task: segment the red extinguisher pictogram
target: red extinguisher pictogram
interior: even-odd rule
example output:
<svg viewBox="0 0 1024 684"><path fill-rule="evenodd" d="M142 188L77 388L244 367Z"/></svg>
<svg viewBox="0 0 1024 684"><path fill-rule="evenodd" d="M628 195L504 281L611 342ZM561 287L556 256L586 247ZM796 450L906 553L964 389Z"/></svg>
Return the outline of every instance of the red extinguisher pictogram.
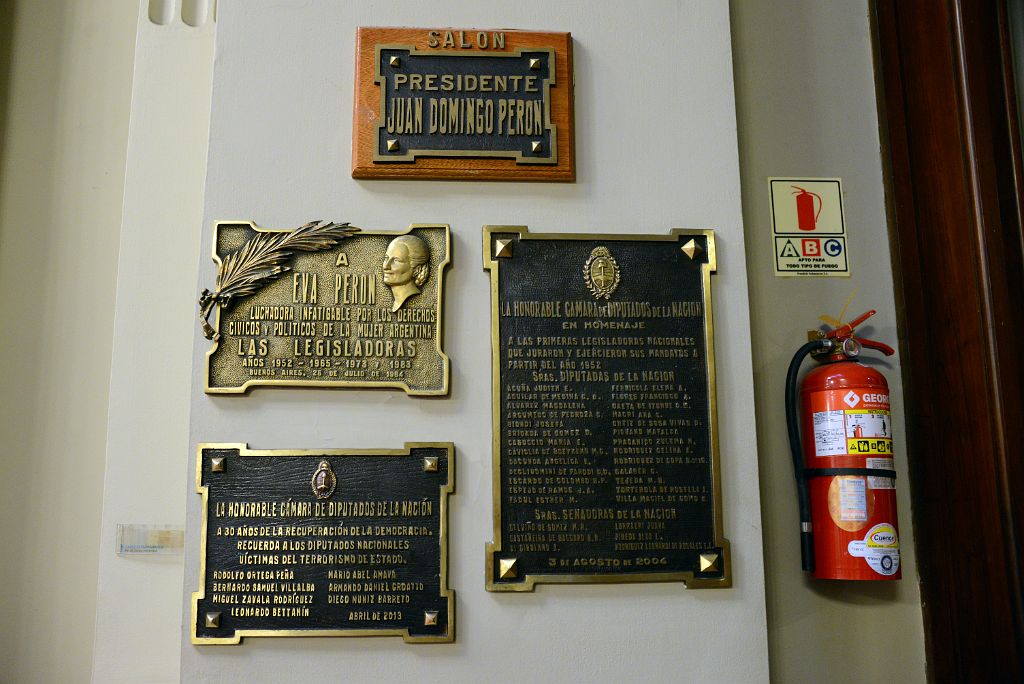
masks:
<svg viewBox="0 0 1024 684"><path fill-rule="evenodd" d="M816 227L816 222L824 204L820 196L803 188L796 186L790 186L799 192L794 192L797 209L798 229L802 231L813 231ZM816 211L814 207L814 200L816 198L819 205Z"/></svg>
<svg viewBox="0 0 1024 684"><path fill-rule="evenodd" d="M791 361L786 382L787 425L797 482L801 524L801 548L803 569L819 579L894 580L901 578L892 435L888 384L881 373L854 360L865 346L891 356L895 351L886 344L854 336L854 328L876 313L872 310L802 346ZM797 377L801 364L809 353L822 364L808 372L800 388L800 413L797 417Z"/></svg>

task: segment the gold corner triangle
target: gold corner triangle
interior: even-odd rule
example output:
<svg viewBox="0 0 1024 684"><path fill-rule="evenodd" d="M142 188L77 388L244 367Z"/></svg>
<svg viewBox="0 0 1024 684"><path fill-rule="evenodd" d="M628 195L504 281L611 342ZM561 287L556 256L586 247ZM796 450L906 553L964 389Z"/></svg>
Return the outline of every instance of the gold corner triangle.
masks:
<svg viewBox="0 0 1024 684"><path fill-rule="evenodd" d="M386 142L387 151L392 152L399 150L399 141L396 139L388 139Z"/></svg>
<svg viewBox="0 0 1024 684"><path fill-rule="evenodd" d="M499 579L515 579L518 575L517 558L511 558L507 559L499 559Z"/></svg>
<svg viewBox="0 0 1024 684"><path fill-rule="evenodd" d="M541 67L541 60L538 58L529 58L529 68L532 70L539 70Z"/></svg>
<svg viewBox="0 0 1024 684"><path fill-rule="evenodd" d="M716 572L719 568L719 553L704 553L700 555L699 566L701 572Z"/></svg>
<svg viewBox="0 0 1024 684"><path fill-rule="evenodd" d="M534 153L538 153L542 151L542 143L539 141L531 141L531 151Z"/></svg>
<svg viewBox="0 0 1024 684"><path fill-rule="evenodd" d="M424 611L424 626L430 626L437 625L438 621L439 611Z"/></svg>
<svg viewBox="0 0 1024 684"><path fill-rule="evenodd" d="M205 619L204 623L206 628L219 628L220 624L221 612L209 612L205 614Z"/></svg>
<svg viewBox="0 0 1024 684"><path fill-rule="evenodd" d="M401 63L400 56L391 56L389 60L389 65L392 67L399 67Z"/></svg>
<svg viewBox="0 0 1024 684"><path fill-rule="evenodd" d="M438 457L423 457L423 472L438 472L439 466L439 461Z"/></svg>
<svg viewBox="0 0 1024 684"><path fill-rule="evenodd" d="M212 457L210 461L210 466L211 472L225 472L226 468L226 463L224 457Z"/></svg>
<svg viewBox="0 0 1024 684"><path fill-rule="evenodd" d="M512 249L513 239L497 239L495 242L495 258L510 258L512 255Z"/></svg>
<svg viewBox="0 0 1024 684"><path fill-rule="evenodd" d="M681 247L681 251L685 254L692 260L696 258L703 250L701 246L692 238Z"/></svg>

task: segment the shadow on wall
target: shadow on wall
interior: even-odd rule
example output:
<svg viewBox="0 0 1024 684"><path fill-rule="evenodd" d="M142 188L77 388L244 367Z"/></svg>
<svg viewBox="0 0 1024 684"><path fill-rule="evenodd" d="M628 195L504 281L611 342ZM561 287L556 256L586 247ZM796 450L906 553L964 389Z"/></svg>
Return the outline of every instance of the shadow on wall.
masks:
<svg viewBox="0 0 1024 684"><path fill-rule="evenodd" d="M47 636L42 619L34 619L33 595L20 589L32 585L32 550L23 531L31 528L32 500L41 500L38 456L42 435L53 427L38 369L47 367L44 326L18 324L27 321L38 322L40 302L53 302L52 269L46 270L54 239L50 230L25 230L26 225L50 225L54 219L58 114L69 11L68 2L36 3L31 0L0 0L0 291L17 292L22 283L38 283L32 298L8 298L0 303L0 318L12 323L0 328L0 348L23 350L19 360L5 373L4 390L0 395L0 439L5 451L0 467L0 544L9 551L0 558L0 586L15 588L14 595L0 603L0 678L10 677L13 682L27 673L34 643ZM78 666L87 652L79 643L67 647L68 660ZM26 46L40 43L43 34L53 38L43 49L34 50Z"/></svg>
<svg viewBox="0 0 1024 684"><path fill-rule="evenodd" d="M861 605L865 606L893 604L900 598L900 588L897 582L887 581L872 581L854 582L842 580L813 580L809 577L804 577L804 583L816 595L831 602L852 605Z"/></svg>
<svg viewBox="0 0 1024 684"><path fill-rule="evenodd" d="M15 4L14 0L0 0L0 161L4 160L5 145L7 134L8 109L10 104L11 71L12 63ZM0 188L3 184L3 173L4 165L0 162Z"/></svg>

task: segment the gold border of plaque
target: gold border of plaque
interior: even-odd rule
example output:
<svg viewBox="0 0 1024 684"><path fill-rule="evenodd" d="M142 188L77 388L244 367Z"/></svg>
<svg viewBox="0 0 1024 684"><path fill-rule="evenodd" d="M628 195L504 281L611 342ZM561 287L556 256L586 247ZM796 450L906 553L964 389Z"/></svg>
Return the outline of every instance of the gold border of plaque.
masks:
<svg viewBox="0 0 1024 684"><path fill-rule="evenodd" d="M243 637L346 637L401 636L406 643L454 643L456 626L455 603L455 591L448 586L448 498L455 490L455 448L452 442L406 442L402 449L271 449L267 450L249 449L247 443L199 443L196 448L195 492L202 496L202 522L200 536L199 589L191 595L191 622L190 633L191 643L197 645L233 645L241 643ZM202 485L203 451L209 449L238 449L239 457L337 456L409 456L415 448L447 449L447 481L441 485L439 497L440 505L439 513L440 597L447 601L448 627L446 634L435 636L412 636L407 629L284 630L235 630L233 638L197 638L198 602L206 597L206 558L208 527L208 487Z"/></svg>
<svg viewBox="0 0 1024 684"><path fill-rule="evenodd" d="M449 393L450 359L443 349L443 321L444 281L453 256L450 224L413 223L403 230L368 231L348 224L312 222L297 229L275 229L259 227L251 220L219 220L214 222L212 235L211 256L218 270L218 289L214 293L204 290L200 299L200 322L206 336L214 342L205 355L204 390L207 394L241 395L247 393L251 388L265 386L312 388L340 388L401 389L409 396L445 396ZM331 250L337 248L344 249L346 240L357 240L361 237L388 236L399 237L424 229L444 229L445 259L432 266L437 276L431 273L427 282L436 278L435 330L433 343L441 364L440 384L418 389L401 380L353 379L321 380L304 378L284 379L251 378L237 385L211 386L214 357L220 346L221 315L224 306L241 306L240 298L253 294L251 287L238 297L225 298L220 292L220 274L224 269L224 260L216 253L221 226L247 226L260 235L280 235L310 229L319 230L326 235L320 246L291 248L280 260L285 266L271 264L262 272L275 278L291 269L289 264L298 251L310 252ZM272 281L264 276L264 281L256 291ZM212 325L206 321L212 317Z"/></svg>
<svg viewBox="0 0 1024 684"><path fill-rule="evenodd" d="M727 588L732 586L730 543L723 533L723 521L719 446L711 282L710 277L717 269L714 229L672 229L668 235L638 234L562 233L531 233L527 226L499 225L484 225L483 230L483 268L490 273L491 308L492 442L491 474L493 541L485 543L485 589L494 592L532 592L538 583L566 584L660 582L683 581L687 588ZM702 281L706 359L707 365L711 473L713 498L714 544L721 549L722 576L718 578L699 578L692 571L633 573L527 573L520 582L494 583L494 553L502 551L501 518L501 371L499 320L499 266L502 258L514 258L514 242L502 245L492 237L496 234L516 234L518 240L584 240L611 243L616 241L677 242L684 236L707 236L707 262L702 268Z"/></svg>

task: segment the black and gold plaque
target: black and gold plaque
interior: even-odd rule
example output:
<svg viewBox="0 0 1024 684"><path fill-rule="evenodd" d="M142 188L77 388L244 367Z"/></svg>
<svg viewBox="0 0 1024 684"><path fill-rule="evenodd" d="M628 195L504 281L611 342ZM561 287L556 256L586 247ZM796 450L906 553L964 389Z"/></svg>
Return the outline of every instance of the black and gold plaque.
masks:
<svg viewBox="0 0 1024 684"><path fill-rule="evenodd" d="M422 178L573 181L575 177L573 137L572 42L569 33L506 30L360 27L357 36L352 176L358 178Z"/></svg>
<svg viewBox="0 0 1024 684"><path fill-rule="evenodd" d="M243 444L200 444L197 450L196 489L203 499L199 590L193 594L191 636L194 644L237 644L246 636L363 636L398 635L408 642L452 642L455 634L454 593L447 585L447 496L454 491L454 447L448 443L409 443L399 450L250 450Z"/></svg>
<svg viewBox="0 0 1024 684"><path fill-rule="evenodd" d="M486 587L492 591L531 591L536 583L684 581L688 587L731 587L729 545L722 528L710 275L717 269L713 230L675 230L669 235L532 234L524 226L486 226L483 235L484 265L491 277L493 450L492 469L494 542L486 546Z"/></svg>
<svg viewBox="0 0 1024 684"><path fill-rule="evenodd" d="M204 289L199 301L201 326L213 345L207 355L206 393L240 394L255 386L348 387L399 388L411 395L447 395L450 361L442 349L443 279L452 252L448 225L415 224L403 231L363 231L348 224L312 222L291 230L267 230L246 221L220 221L214 225L213 258L218 267L214 289Z"/></svg>

